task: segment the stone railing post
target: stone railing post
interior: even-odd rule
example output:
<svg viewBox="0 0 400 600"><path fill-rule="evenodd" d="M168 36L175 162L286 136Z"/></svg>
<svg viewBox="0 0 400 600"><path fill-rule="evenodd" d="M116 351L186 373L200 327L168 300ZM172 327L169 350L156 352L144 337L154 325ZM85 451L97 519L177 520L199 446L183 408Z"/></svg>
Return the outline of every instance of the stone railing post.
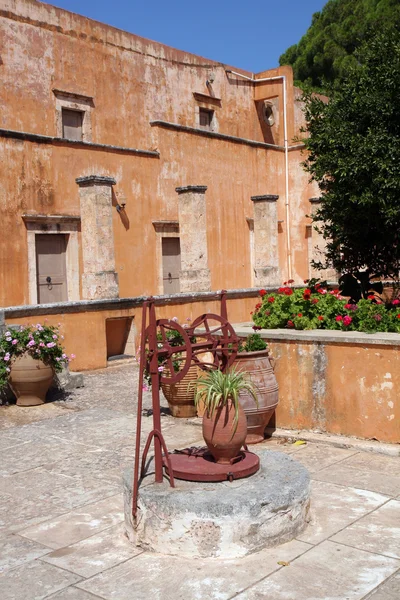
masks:
<svg viewBox="0 0 400 600"><path fill-rule="evenodd" d="M309 257L310 269L309 273L311 278L314 278L332 280L336 281L338 277L337 272L333 269L316 270L311 265L311 260L323 262L325 257L326 241L323 236L315 230L315 226L311 224L310 231L311 229L311 234L309 238ZM309 198L311 206L311 217L313 217L319 208L321 203L320 197Z"/></svg>
<svg viewBox="0 0 400 600"><path fill-rule="evenodd" d="M77 178L76 182L79 186L81 217L81 232L83 263L82 286L82 297L89 300L119 297L118 275L115 270L114 241L112 218L112 187L117 182L111 177L92 175L84 177Z"/></svg>
<svg viewBox="0 0 400 600"><path fill-rule="evenodd" d="M181 292L204 291L211 291L211 277L208 265L207 230L205 193L208 187L204 186L188 186L175 188L179 196L179 222L181 257L180 288Z"/></svg>
<svg viewBox="0 0 400 600"><path fill-rule="evenodd" d="M279 269L277 223L277 205L278 195L263 195L251 197L254 209L254 287L276 286L280 284Z"/></svg>

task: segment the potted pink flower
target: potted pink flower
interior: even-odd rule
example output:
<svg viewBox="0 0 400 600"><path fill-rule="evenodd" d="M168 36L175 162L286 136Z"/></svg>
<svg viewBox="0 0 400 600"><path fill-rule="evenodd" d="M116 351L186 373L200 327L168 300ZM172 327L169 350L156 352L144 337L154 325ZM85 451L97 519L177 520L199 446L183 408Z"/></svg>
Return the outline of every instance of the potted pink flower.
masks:
<svg viewBox="0 0 400 600"><path fill-rule="evenodd" d="M9 385L17 398L17 404L21 406L28 406L41 404L45 403L45 397L53 379L54 373L62 371L63 367L67 365L74 355L67 356L61 343L62 338L57 327L38 324L34 326L9 327L0 338L0 389Z"/></svg>

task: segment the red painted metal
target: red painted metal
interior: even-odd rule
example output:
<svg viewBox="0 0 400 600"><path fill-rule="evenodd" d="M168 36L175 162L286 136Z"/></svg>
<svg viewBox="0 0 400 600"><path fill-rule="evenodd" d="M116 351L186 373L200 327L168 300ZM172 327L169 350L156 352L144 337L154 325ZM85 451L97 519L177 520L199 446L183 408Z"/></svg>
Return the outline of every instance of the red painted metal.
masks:
<svg viewBox="0 0 400 600"><path fill-rule="evenodd" d="M259 457L255 454L244 450L240 452L238 457L232 461L230 465L225 465L216 463L206 447L200 448L190 448L180 451L176 451L168 456L170 465L168 465L166 456L164 459L164 465L168 474L169 474L172 465L172 471L175 478L197 482L205 482L232 481L238 479L247 477L255 473L259 470Z"/></svg>
<svg viewBox="0 0 400 600"><path fill-rule="evenodd" d="M204 314L194 320L191 326L185 329L173 320L161 319L157 321L155 311L155 300L152 296L143 303L140 360L138 403L132 507L132 515L136 520L139 484L145 473L145 466L150 444L154 440L155 483L163 482L163 472L164 466L169 476L170 485L174 488L174 476L195 481L218 481L249 476L259 469L258 457L245 449L240 454L239 460L231 465L217 465L211 462L207 453L196 455L173 454L169 453L161 431L161 417L159 391L161 382L169 384L178 382L185 376L191 364L195 363L200 368L206 370L211 368L225 370L232 364L236 356L239 341L232 326L227 320L226 291L221 291L221 315L211 314ZM141 426L144 375L145 370L150 374L152 390L153 429L148 436L141 460L140 459ZM168 336L168 331L178 331L183 342L176 346ZM199 358L206 353L211 353L212 360L205 362ZM174 366L175 361L181 362L179 371L175 371ZM168 367L166 375L160 368L160 363ZM193 464L197 465L193 476ZM138 468L141 463L140 477Z"/></svg>

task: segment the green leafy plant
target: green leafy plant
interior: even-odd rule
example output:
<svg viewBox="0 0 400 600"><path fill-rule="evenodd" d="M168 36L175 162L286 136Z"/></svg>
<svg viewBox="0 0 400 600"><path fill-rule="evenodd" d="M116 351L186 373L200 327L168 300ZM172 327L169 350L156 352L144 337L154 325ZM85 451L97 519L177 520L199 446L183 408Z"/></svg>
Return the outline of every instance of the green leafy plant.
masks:
<svg viewBox="0 0 400 600"><path fill-rule="evenodd" d="M211 370L203 372L196 384L195 403L197 407L200 402L203 402L207 416L212 418L215 412L226 405L231 402L235 411L232 436L236 431L238 423L239 413L239 397L240 391L245 390L251 395L257 405L258 405L256 389L248 378L247 374L232 367L224 373L219 370Z"/></svg>
<svg viewBox="0 0 400 600"><path fill-rule="evenodd" d="M75 357L72 353L69 357L65 352L61 342L64 337L60 335L58 327L38 324L37 325L15 328L8 328L0 338L0 388L7 386L12 364L17 357L28 353L32 358L41 360L47 365L52 367L55 372L60 372L64 366L68 364Z"/></svg>
<svg viewBox="0 0 400 600"><path fill-rule="evenodd" d="M250 335L244 340L240 340L238 348L238 352L249 352L266 350L268 348L268 344L261 338L260 334L255 333Z"/></svg>

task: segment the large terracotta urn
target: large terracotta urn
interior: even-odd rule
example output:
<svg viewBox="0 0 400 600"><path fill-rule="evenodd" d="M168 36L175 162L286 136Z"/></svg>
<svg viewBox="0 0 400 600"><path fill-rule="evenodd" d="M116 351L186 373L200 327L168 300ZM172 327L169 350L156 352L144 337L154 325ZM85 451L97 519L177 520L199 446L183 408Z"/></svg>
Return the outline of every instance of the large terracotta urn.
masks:
<svg viewBox="0 0 400 600"><path fill-rule="evenodd" d="M266 350L238 353L234 363L239 370L248 373L250 381L256 389L258 403L258 407L255 403L254 400L246 390L242 390L239 395L239 399L245 413L247 420L247 431L246 444L254 444L263 441L264 437L264 431L274 411L278 404L278 386L273 367L271 363L273 359L269 354L269 350Z"/></svg>
<svg viewBox="0 0 400 600"><path fill-rule="evenodd" d="M161 386L163 393L168 403L172 416L179 418L188 418L195 417L197 413L194 401L195 393L195 383L197 382L198 374L198 368L195 364L191 364L187 373L179 382L171 384L162 383ZM166 366L164 370L164 375L168 376L169 370Z"/></svg>
<svg viewBox="0 0 400 600"><path fill-rule="evenodd" d="M237 457L245 441L247 432L247 427L246 416L241 405L239 403L239 416L236 430L234 425L235 409L229 398L226 404L218 408L211 414L206 410L203 416L203 436L209 450L217 463L224 464L231 464L231 461Z"/></svg>
<svg viewBox="0 0 400 600"><path fill-rule="evenodd" d="M27 353L16 358L12 364L10 373L9 384L17 399L17 405L22 406L31 406L43 404L45 401L46 394L53 380L54 372L51 366L46 365L40 360L35 359Z"/></svg>

